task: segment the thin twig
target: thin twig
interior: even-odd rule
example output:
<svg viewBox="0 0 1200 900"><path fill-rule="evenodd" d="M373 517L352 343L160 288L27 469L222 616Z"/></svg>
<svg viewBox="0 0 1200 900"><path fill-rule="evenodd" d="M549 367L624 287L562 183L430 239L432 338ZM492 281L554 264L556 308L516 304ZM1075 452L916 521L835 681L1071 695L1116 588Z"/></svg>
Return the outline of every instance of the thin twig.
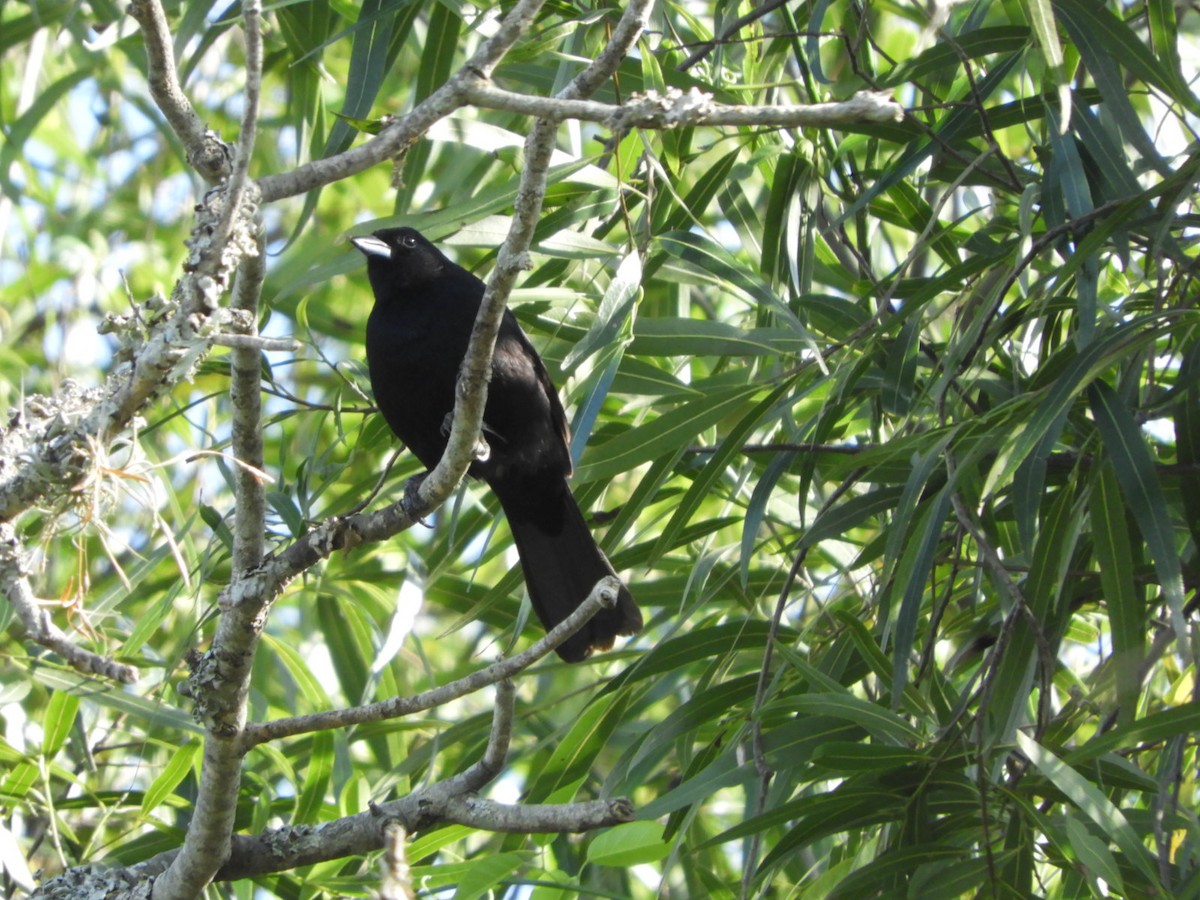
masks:
<svg viewBox="0 0 1200 900"><path fill-rule="evenodd" d="M214 345L232 348L245 348L260 352L296 352L304 345L294 339L288 338L270 338L255 334L221 334L213 337L212 341Z"/></svg>
<svg viewBox="0 0 1200 900"><path fill-rule="evenodd" d="M710 41L704 43L696 50L678 67L680 71L686 71L701 61L719 45L725 43L742 28L764 17L776 9L785 5L789 0L767 0L764 3L730 22L722 31L720 35L715 37Z"/></svg>
<svg viewBox="0 0 1200 900"><path fill-rule="evenodd" d="M393 821L384 827L384 874L376 900L416 900L416 893L413 888L411 867L408 862L406 849L408 832L399 821Z"/></svg>
<svg viewBox="0 0 1200 900"><path fill-rule="evenodd" d="M266 176L258 181L262 201L267 202L297 195L351 176L394 157L416 141L435 123L466 104L466 89L472 83L487 78L515 42L528 30L545 0L520 0L501 21L495 34L483 43L469 61L444 84L408 113L359 146L327 158L310 162L290 172Z"/></svg>
<svg viewBox="0 0 1200 900"><path fill-rule="evenodd" d="M599 582L581 605L570 615L525 651L457 680L412 696L400 697L362 706L276 720L264 723L247 725L241 739L243 753L264 742L329 729L390 720L440 706L516 675L547 655L578 630L602 608L615 603L618 585L614 578L606 577Z"/></svg>
<svg viewBox="0 0 1200 900"><path fill-rule="evenodd" d="M503 770L511 742L515 706L516 688L512 680L505 678L496 683L492 725L484 755L465 771L446 780L446 785L449 790L465 794L478 792L498 776Z"/></svg>
<svg viewBox="0 0 1200 900"><path fill-rule="evenodd" d="M0 526L0 592L8 599L25 633L24 637L60 655L71 667L84 674L95 675L130 684L137 680L137 669L130 665L120 663L76 645L53 621L48 610L43 608L34 594L27 576L28 556L11 523L3 522Z"/></svg>

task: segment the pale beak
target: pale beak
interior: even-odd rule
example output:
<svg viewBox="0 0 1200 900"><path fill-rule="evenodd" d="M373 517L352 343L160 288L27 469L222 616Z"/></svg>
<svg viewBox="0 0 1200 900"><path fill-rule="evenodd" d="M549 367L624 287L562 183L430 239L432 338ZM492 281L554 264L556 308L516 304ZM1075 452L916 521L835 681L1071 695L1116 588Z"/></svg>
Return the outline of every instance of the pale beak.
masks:
<svg viewBox="0 0 1200 900"><path fill-rule="evenodd" d="M392 248L382 240L372 235L359 237L350 238L350 242L367 257L379 257L390 259L392 255Z"/></svg>

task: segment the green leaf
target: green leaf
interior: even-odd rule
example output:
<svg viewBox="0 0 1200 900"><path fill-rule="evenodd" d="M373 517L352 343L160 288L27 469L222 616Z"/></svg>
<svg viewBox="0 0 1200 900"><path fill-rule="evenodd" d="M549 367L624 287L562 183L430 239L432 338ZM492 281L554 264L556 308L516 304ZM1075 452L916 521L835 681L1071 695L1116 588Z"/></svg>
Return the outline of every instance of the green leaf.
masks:
<svg viewBox="0 0 1200 900"><path fill-rule="evenodd" d="M286 642L277 639L272 635L266 633L263 637L263 644L288 672L299 688L306 702L316 709L326 709L332 706L330 698L298 649Z"/></svg>
<svg viewBox="0 0 1200 900"><path fill-rule="evenodd" d="M1078 864L1082 866L1098 896L1103 891L1099 879L1110 888L1114 888L1119 895L1127 895L1119 868L1106 843L1090 833L1085 825L1075 816L1069 815L1065 817L1064 826L1070 844L1075 853Z"/></svg>
<svg viewBox="0 0 1200 900"><path fill-rule="evenodd" d="M1177 636L1181 638L1188 632L1183 609L1184 595L1181 565L1171 522L1166 513L1168 506L1144 438L1133 418L1112 389L1101 381L1089 386L1088 397L1098 429L1131 513L1138 526L1154 563L1171 615L1171 620Z"/></svg>
<svg viewBox="0 0 1200 900"><path fill-rule="evenodd" d="M160 698L148 699L115 687L108 683L94 679L87 679L71 671L40 667L33 670L34 678L39 682L57 691L70 691L78 693L80 697L138 719L147 727L162 728L199 734L201 730L190 714L165 702Z"/></svg>
<svg viewBox="0 0 1200 900"><path fill-rule="evenodd" d="M745 651L759 653L766 643L771 631L769 623L750 619L737 619L698 629L683 636L663 641L639 658L604 688L604 692L612 692L619 688L681 669L694 662L725 658L735 653ZM784 627L778 630L780 642L789 643L796 639L797 633L792 628Z"/></svg>
<svg viewBox="0 0 1200 900"><path fill-rule="evenodd" d="M40 774L37 765L27 762L22 762L10 768L0 784L0 797L4 797L8 802L19 802L33 786L40 781Z"/></svg>
<svg viewBox="0 0 1200 900"><path fill-rule="evenodd" d="M1011 741L1014 730L1021 724L1029 701L1035 666L1055 657L1062 630L1062 599L1069 582L1067 574L1082 524L1082 516L1078 514L1073 490L1062 489L1054 496L1048 513L1044 516L1031 559L1029 575L1023 587L1023 598L1027 603L1026 615L1019 616L1013 626L1013 635L993 677L992 699L987 710L994 729L994 740L1005 743ZM1050 675L1043 670L1042 677L1048 680Z"/></svg>
<svg viewBox="0 0 1200 900"><path fill-rule="evenodd" d="M1102 6L1082 0L1055 0L1054 7L1060 21L1072 39L1106 103L1106 111L1118 124L1126 142L1136 148L1148 164L1155 167L1164 176L1169 173L1169 167L1160 155L1154 142L1148 134L1131 102L1123 73L1123 68L1168 92L1174 93L1167 74L1127 25ZM1175 98L1197 110L1196 100L1186 93Z"/></svg>
<svg viewBox="0 0 1200 900"><path fill-rule="evenodd" d="M1161 891L1155 864L1136 833L1120 809L1115 806L1106 795L1050 751L1019 730L1016 734L1017 745L1039 771L1083 813L1099 827L1102 833L1121 850L1127 863L1137 869L1157 890Z"/></svg>
<svg viewBox="0 0 1200 900"><path fill-rule="evenodd" d="M148 815L160 806L175 790L192 771L197 756L202 748L201 742L197 740L187 740L170 754L167 764L146 790L142 798L141 811L143 815Z"/></svg>
<svg viewBox="0 0 1200 900"><path fill-rule="evenodd" d="M903 719L878 704L847 694L838 693L830 694L811 693L788 697L783 697L770 703L764 708L764 712L786 712L802 716L823 716L840 719L859 725L877 739L896 746L909 746L921 739L919 733Z"/></svg>
<svg viewBox="0 0 1200 900"><path fill-rule="evenodd" d="M1112 467L1100 466L1091 508L1092 539L1109 619L1120 721L1125 725L1133 721L1140 692L1140 672L1145 642L1145 612L1143 600L1134 580L1134 560L1127 521L1127 514Z"/></svg>
<svg viewBox="0 0 1200 900"><path fill-rule="evenodd" d="M1041 441L1052 427L1077 399L1079 393L1105 371L1142 345L1153 340L1160 328L1145 319L1116 328L1070 357L1048 386L1042 388L1023 401L1031 406L1032 414L1016 426L1005 440L982 488L983 495L992 494L999 485L1006 484L1015 470Z"/></svg>
<svg viewBox="0 0 1200 900"><path fill-rule="evenodd" d="M1051 80L1058 92L1059 108L1062 115L1060 134L1066 132L1071 105L1071 90L1067 72L1064 67L1063 47L1060 41L1052 7L1050 0L1025 0L1024 4L1032 26L1032 30L1042 51Z"/></svg>
<svg viewBox="0 0 1200 900"><path fill-rule="evenodd" d="M522 852L487 854L462 864L458 868L457 887L453 895L454 900L473 900L495 890L500 885L514 872L527 861L530 854Z"/></svg>
<svg viewBox="0 0 1200 900"><path fill-rule="evenodd" d="M1176 707L1158 711L1127 725L1119 726L1090 740L1081 747L1068 754L1066 759L1069 764L1077 766L1098 758L1104 754L1123 748L1134 748L1140 743L1150 744L1163 742L1179 736L1200 732L1200 702L1189 702Z"/></svg>
<svg viewBox="0 0 1200 900"><path fill-rule="evenodd" d="M80 699L76 694L60 690L54 691L47 706L43 723L42 754L48 760L52 759L62 747L71 731L78 711Z"/></svg>
<svg viewBox="0 0 1200 900"><path fill-rule="evenodd" d="M743 444L751 433L762 425L764 419L773 413L781 398L793 389L793 381L787 378L751 409L729 432L721 441L717 451L710 457L692 483L684 497L678 502L674 513L664 528L649 557L652 562L675 545L680 535L704 502L716 491L718 482L725 477L732 459L742 452Z"/></svg>
<svg viewBox="0 0 1200 900"><path fill-rule="evenodd" d="M1133 75L1158 88L1185 106L1194 114L1200 113L1200 103L1152 53L1127 24L1106 7L1081 0L1054 0L1053 6L1069 34L1076 42L1093 75L1099 83L1101 72L1112 68L1114 63L1129 70Z"/></svg>
<svg viewBox="0 0 1200 900"><path fill-rule="evenodd" d="M595 699L588 705L558 742L549 758L541 768L537 782L530 791L531 801L539 802L565 787L574 784L569 793L574 794L579 781L589 773L592 764L619 723L628 700L626 692L615 692Z"/></svg>
<svg viewBox="0 0 1200 900"><path fill-rule="evenodd" d="M600 832L588 843L586 861L599 865L618 866L625 867L656 862L666 858L672 848L672 843L663 839L663 826L657 822L641 821L619 825Z"/></svg>
<svg viewBox="0 0 1200 900"><path fill-rule="evenodd" d="M758 384L743 384L721 390L715 390L707 396L690 401L618 436L599 445L590 444L575 475L577 483L606 479L628 471L641 464L676 449L706 429L746 406L761 389Z"/></svg>
<svg viewBox="0 0 1200 900"><path fill-rule="evenodd" d="M294 820L299 824L306 824L320 821L322 807L333 770L334 762L334 734L328 731L317 731L312 735L302 787L297 798L294 815Z"/></svg>
<svg viewBox="0 0 1200 900"><path fill-rule="evenodd" d="M660 317L652 319L641 319L634 325L631 352L640 356L724 356L793 355L801 353L809 345L805 335L780 328L757 328L744 330L724 322L696 319L670 318Z"/></svg>
<svg viewBox="0 0 1200 900"><path fill-rule="evenodd" d="M944 844L930 843L890 850L847 876L828 894L829 900L848 900L879 894L895 883L895 879L913 872L920 867L932 864L955 866L961 864L966 853L964 849Z"/></svg>
<svg viewBox="0 0 1200 900"><path fill-rule="evenodd" d="M1011 54L1024 49L1029 45L1031 33L1030 28L1024 25L997 25L992 27L980 28L956 36L953 43L940 41L936 42L912 58L904 60L887 74L882 83L887 88L909 83L919 83L929 78L938 76L959 65L965 60L976 60L987 56Z"/></svg>
<svg viewBox="0 0 1200 900"><path fill-rule="evenodd" d="M636 766L644 757L654 757L679 738L700 733L707 726L729 719L735 721L748 717L747 707L753 701L758 680L757 675L745 675L720 684L711 686L705 691L681 704L650 732L640 746L629 766Z"/></svg>
<svg viewBox="0 0 1200 900"><path fill-rule="evenodd" d="M39 89L36 99L19 117L5 128L5 139L0 148L0 180L5 186L5 192L11 195L19 195L20 191L9 185L10 169L19 161L24 161L25 145L35 131L62 100L68 92L92 74L88 69L79 69L47 86ZM6 30L10 23L5 23Z"/></svg>
<svg viewBox="0 0 1200 900"><path fill-rule="evenodd" d="M840 741L830 741L817 748L813 755L813 764L841 772L881 772L889 769L924 764L928 762L928 754L915 750L909 750L889 744L869 744Z"/></svg>

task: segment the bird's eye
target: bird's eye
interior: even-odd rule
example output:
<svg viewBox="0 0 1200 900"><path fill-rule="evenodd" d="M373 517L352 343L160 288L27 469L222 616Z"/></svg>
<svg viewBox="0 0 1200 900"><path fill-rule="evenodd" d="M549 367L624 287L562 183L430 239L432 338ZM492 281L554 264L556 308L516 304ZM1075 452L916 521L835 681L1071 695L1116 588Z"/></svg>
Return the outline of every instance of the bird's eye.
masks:
<svg viewBox="0 0 1200 900"><path fill-rule="evenodd" d="M415 237L411 235L404 235L401 239L402 245L408 248L416 247L417 241Z"/></svg>

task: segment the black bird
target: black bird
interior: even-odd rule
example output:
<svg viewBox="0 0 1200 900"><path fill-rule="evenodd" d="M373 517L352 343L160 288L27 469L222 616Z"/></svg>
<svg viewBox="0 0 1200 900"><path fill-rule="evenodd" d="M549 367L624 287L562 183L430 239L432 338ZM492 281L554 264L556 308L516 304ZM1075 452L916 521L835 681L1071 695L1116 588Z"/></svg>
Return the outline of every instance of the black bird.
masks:
<svg viewBox="0 0 1200 900"><path fill-rule="evenodd" d="M549 630L575 611L602 577L615 574L590 532L567 484L572 468L569 451L569 431L562 405L538 354L510 311L506 311L498 334L484 416L484 436L490 448L487 457L473 462L468 473L485 481L497 495L515 539L532 605L544 627ZM367 323L366 350L374 399L392 431L431 470L445 452L457 378L486 286L483 282L448 258L413 228L392 228L351 240L365 256L375 303ZM565 660L574 662L611 647L617 635L632 635L642 628L642 615L628 590L622 584L616 607L602 610L556 651Z"/></svg>

